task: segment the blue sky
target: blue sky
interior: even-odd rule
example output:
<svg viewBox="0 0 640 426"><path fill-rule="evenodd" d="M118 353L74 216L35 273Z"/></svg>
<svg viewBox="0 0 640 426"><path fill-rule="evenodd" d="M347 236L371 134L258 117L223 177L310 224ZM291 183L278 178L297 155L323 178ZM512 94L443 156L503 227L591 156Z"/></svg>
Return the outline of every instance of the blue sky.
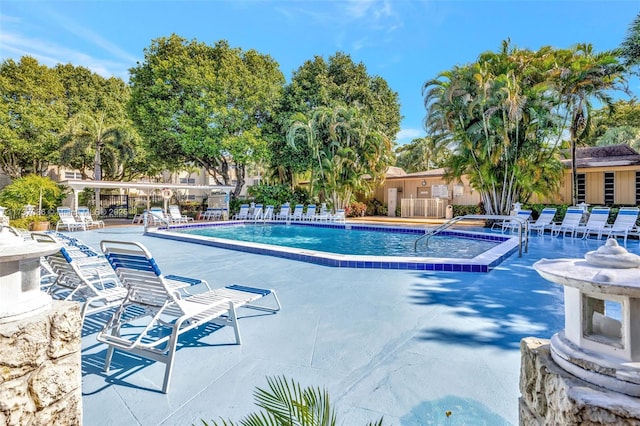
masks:
<svg viewBox="0 0 640 426"><path fill-rule="evenodd" d="M630 24L640 11L640 1L626 1L479 1L344 0L328 1L290 0L286 1L230 0L171 1L137 0L86 0L64 1L32 0L1 0L0 5L0 56L2 60L30 55L49 66L64 62L86 67L104 76L115 75L128 81L128 69L143 59L143 50L156 38L176 34L213 45L218 40L225 39L233 46L269 54L279 63L286 78L307 60L319 55L327 58L338 51L350 54L354 61L364 63L370 75L380 75L399 94L403 119L397 141L402 144L425 134L421 124L425 114L421 90L424 82L453 67L474 61L482 52L499 50L502 40L510 38L514 46L534 50L547 45L559 48L568 48L578 43L592 43L596 52L618 47L627 33ZM633 92L640 93L638 85L634 80Z"/></svg>

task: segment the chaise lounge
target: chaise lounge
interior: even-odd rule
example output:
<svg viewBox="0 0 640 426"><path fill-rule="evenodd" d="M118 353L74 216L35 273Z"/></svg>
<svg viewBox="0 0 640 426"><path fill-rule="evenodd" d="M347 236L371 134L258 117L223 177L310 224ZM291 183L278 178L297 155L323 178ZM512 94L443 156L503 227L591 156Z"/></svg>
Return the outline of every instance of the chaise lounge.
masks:
<svg viewBox="0 0 640 426"><path fill-rule="evenodd" d="M162 388L163 394L168 392L178 340L184 333L206 323L211 323L221 326L229 326L234 329L236 344L241 344L241 340L236 311L242 307L256 309L274 313L280 310L278 298L272 290L234 285L211 290L206 282L199 280L193 280L205 284L206 290L194 295L172 290L166 280L171 277L175 280L175 276L164 276L151 254L142 244L131 242L123 242L103 240L100 247L129 292L97 337L99 341L108 345L104 371L108 372L113 354L116 349L166 364ZM274 296L271 306L261 300L267 296Z"/></svg>

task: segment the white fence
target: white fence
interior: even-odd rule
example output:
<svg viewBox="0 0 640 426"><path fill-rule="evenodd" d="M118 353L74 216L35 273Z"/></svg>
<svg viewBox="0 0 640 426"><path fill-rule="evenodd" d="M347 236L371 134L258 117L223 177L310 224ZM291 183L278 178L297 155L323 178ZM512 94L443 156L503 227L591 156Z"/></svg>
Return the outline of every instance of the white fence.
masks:
<svg viewBox="0 0 640 426"><path fill-rule="evenodd" d="M401 201L401 217L417 217L440 218L445 218L446 208L449 199L441 198L432 198L416 199L412 198L408 199L404 198Z"/></svg>

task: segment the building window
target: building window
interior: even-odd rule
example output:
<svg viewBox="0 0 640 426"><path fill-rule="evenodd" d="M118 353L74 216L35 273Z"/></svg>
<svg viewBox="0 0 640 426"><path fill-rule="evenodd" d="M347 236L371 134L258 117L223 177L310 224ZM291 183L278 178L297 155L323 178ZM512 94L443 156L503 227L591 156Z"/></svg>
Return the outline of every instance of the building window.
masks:
<svg viewBox="0 0 640 426"><path fill-rule="evenodd" d="M82 176L80 172L65 172L65 178L66 180L73 179L82 179Z"/></svg>
<svg viewBox="0 0 640 426"><path fill-rule="evenodd" d="M195 184L195 178L180 178L180 184Z"/></svg>
<svg viewBox="0 0 640 426"><path fill-rule="evenodd" d="M640 171L636 171L635 176L635 198L636 200L635 205L640 204Z"/></svg>
<svg viewBox="0 0 640 426"><path fill-rule="evenodd" d="M615 198L615 172L604 172L604 205L610 206L614 204Z"/></svg>
<svg viewBox="0 0 640 426"><path fill-rule="evenodd" d="M577 203L581 203L586 202L586 176L584 173L580 173L578 174L577 175Z"/></svg>

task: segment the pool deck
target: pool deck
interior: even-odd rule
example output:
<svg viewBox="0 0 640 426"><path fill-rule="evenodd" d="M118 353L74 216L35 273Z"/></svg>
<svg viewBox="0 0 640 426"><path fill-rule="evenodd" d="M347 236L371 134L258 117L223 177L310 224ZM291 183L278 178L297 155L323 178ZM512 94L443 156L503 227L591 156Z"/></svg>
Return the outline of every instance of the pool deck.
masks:
<svg viewBox="0 0 640 426"><path fill-rule="evenodd" d="M384 418L384 425L474 424L505 425L518 423L520 340L528 336L547 338L564 327L563 288L542 279L531 267L539 258L582 257L605 241L545 237L531 237L529 251L520 258L515 254L488 273L409 271L335 268L144 236L141 226L115 226L104 229L70 233L96 249L103 238L143 242L151 251L164 272L207 279L215 288L234 283L275 289L284 308L276 314L239 311L243 345L234 345L233 329L207 327L188 334L179 342L170 391L167 395L160 393L164 365L116 352L110 374L102 372L106 346L97 342L94 335L103 324L104 315L89 316L83 330L82 378L84 425L176 425L201 424L200 420L239 420L257 410L252 396L256 387L266 387L266 377L283 376L304 385L327 388L340 425L362 424ZM628 241L628 251L639 254L638 240Z"/></svg>

